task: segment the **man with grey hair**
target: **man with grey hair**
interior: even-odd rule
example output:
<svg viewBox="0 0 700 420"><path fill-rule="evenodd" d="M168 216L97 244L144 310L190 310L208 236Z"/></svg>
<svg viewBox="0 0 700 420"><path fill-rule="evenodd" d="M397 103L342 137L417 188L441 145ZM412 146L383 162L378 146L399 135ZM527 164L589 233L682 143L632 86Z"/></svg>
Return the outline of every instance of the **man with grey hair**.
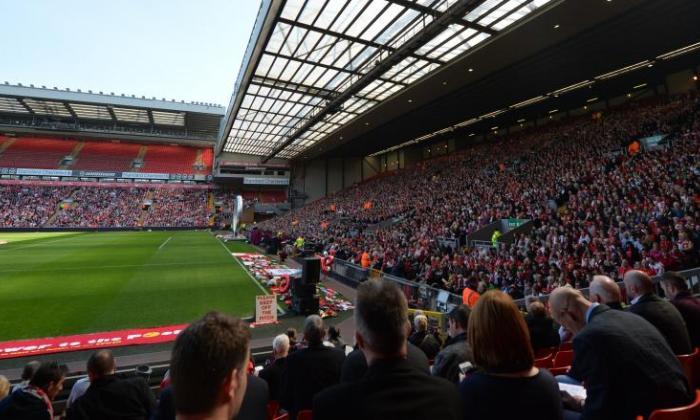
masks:
<svg viewBox="0 0 700 420"><path fill-rule="evenodd" d="M295 418L298 411L312 408L312 401L314 396L323 389L339 383L341 370L345 355L343 351L323 345L323 340L325 333L324 321L317 315L309 315L305 321L303 334L307 347L294 352L287 357L287 367L282 376L282 380L280 400L281 406L290 412L291 418Z"/></svg>
<svg viewBox="0 0 700 420"><path fill-rule="evenodd" d="M643 318L624 311L611 310L607 305L589 301L576 289L560 286L550 295L549 302L552 315L555 321L574 333L573 345L574 359L567 376L579 382L586 382L587 399L562 398L567 408L582 412L581 419L629 419L641 414L646 417L653 409L680 406L690 401L687 383L681 365L658 330Z"/></svg>
<svg viewBox="0 0 700 420"><path fill-rule="evenodd" d="M631 301L630 312L640 316L655 326L664 337L676 355L691 354L693 350L687 328L680 312L669 302L661 298L655 293L653 280L645 273L634 269L625 273L623 280L629 297Z"/></svg>
<svg viewBox="0 0 700 420"><path fill-rule="evenodd" d="M290 342L289 337L285 334L280 334L273 339L272 347L274 360L270 364L260 371L258 376L266 381L268 384L270 400L279 401L281 392L281 381L283 372L286 370L287 358L290 347Z"/></svg>
<svg viewBox="0 0 700 420"><path fill-rule="evenodd" d="M355 316L356 331L355 336L357 344L367 360L368 372L356 382L342 384L323 391L314 399L313 410L314 420L332 420L417 419L431 418L445 420L462 419L460 398L456 387L448 381L415 368L407 359L407 338L410 327L406 298L403 293L394 283L377 280L370 280L361 284L357 289Z"/></svg>
<svg viewBox="0 0 700 420"><path fill-rule="evenodd" d="M414 325L415 331L408 339L409 342L421 349L429 360L433 360L440 350L440 344L436 338L428 331L428 318L422 314L417 314L414 318Z"/></svg>
<svg viewBox="0 0 700 420"><path fill-rule="evenodd" d="M622 297L620 288L616 282L609 277L604 275L595 275L589 287L589 296L591 301L605 304L612 309L623 310L622 303Z"/></svg>

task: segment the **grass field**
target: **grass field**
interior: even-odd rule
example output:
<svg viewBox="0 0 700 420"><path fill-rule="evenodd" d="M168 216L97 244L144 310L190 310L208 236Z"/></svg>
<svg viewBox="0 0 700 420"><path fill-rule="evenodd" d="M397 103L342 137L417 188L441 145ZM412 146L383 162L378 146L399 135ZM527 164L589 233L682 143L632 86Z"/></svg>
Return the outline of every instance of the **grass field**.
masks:
<svg viewBox="0 0 700 420"><path fill-rule="evenodd" d="M254 296L263 293L219 240L207 232L165 232L33 233L0 233L0 340L43 337L141 327L151 327L189 322L209 310L216 309L241 316L251 316L254 310ZM251 251L249 245L229 244L230 251Z"/></svg>

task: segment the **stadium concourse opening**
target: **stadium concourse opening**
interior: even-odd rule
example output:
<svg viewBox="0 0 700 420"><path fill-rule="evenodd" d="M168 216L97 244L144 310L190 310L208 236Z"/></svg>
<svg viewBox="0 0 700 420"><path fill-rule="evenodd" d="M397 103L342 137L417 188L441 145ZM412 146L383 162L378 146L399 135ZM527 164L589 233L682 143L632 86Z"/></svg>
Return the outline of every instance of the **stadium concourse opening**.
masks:
<svg viewBox="0 0 700 420"><path fill-rule="evenodd" d="M700 418L700 317L700 81L700 2L685 0L262 0L228 106L10 84L0 84L0 418L16 418L28 400L46 417L89 418L174 418L175 414L218 418L305 419L409 419L612 418L653 418L669 408ZM14 391L4 400L2 375L10 379Z"/></svg>

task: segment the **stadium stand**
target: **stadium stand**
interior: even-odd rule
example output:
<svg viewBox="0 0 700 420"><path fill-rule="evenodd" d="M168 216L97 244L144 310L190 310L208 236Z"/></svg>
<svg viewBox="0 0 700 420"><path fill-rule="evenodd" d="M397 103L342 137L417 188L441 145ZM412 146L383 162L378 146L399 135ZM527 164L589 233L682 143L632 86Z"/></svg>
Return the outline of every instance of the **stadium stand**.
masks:
<svg viewBox="0 0 700 420"><path fill-rule="evenodd" d="M9 146L0 153L0 167L19 168L38 168L49 169L58 168L62 159L67 155L70 155L77 142L74 140L60 140L45 138L18 138L14 139L10 138L6 139L4 143L10 143Z"/></svg>
<svg viewBox="0 0 700 420"><path fill-rule="evenodd" d="M325 244L338 252L337 257L359 264L362 253L369 252L373 268L459 293L470 282L509 289L512 296L547 293L562 284L585 288L598 270L616 279L633 267L655 274L665 270L697 266L700 235L697 222L698 185L697 142L700 138L699 100L694 95L642 101L609 112L569 120L470 148L461 154L433 159L389 176L381 177L316 201L292 213L259 224L259 228ZM462 247L450 251L435 239L441 237L464 241L468 235L500 218L533 219L534 230L517 238L512 245L495 248ZM669 134L667 147L630 156L625 147L631 140L658 133Z"/></svg>
<svg viewBox="0 0 700 420"><path fill-rule="evenodd" d="M85 142L84 146L77 156L75 162L70 168L82 170L101 170L128 171L132 169L132 164L142 146L137 144L123 143L93 142Z"/></svg>
<svg viewBox="0 0 700 420"><path fill-rule="evenodd" d="M181 146L174 146L152 145L148 147L144 160L143 172L166 173L175 173L190 174L195 173L194 167L198 149Z"/></svg>

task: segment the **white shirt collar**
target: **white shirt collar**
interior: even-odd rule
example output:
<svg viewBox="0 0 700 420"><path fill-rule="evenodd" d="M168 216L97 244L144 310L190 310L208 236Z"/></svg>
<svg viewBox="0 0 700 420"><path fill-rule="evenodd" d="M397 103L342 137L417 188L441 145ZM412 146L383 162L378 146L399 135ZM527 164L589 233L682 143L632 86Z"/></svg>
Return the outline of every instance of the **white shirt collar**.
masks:
<svg viewBox="0 0 700 420"><path fill-rule="evenodd" d="M597 302L593 302L589 308L587 310L585 314L585 317L586 323L589 323L589 319L594 308L595 309L598 305L599 307L599 303Z"/></svg>

